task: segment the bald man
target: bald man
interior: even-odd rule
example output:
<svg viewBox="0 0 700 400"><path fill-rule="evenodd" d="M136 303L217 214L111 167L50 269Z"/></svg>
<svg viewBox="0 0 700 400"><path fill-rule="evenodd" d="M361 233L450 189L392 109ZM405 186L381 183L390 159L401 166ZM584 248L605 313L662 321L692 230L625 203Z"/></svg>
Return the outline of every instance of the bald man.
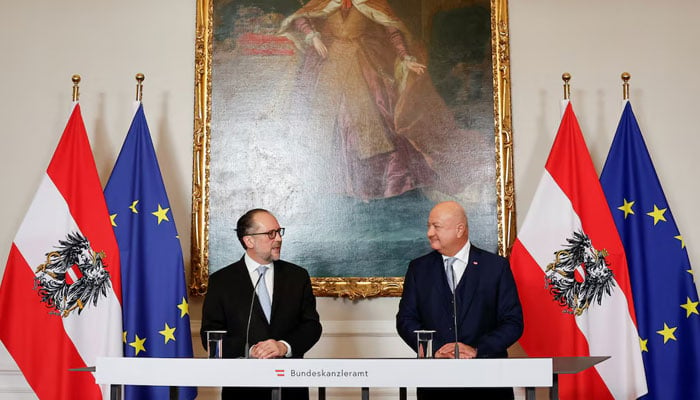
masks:
<svg viewBox="0 0 700 400"><path fill-rule="evenodd" d="M436 330L433 340L434 358L455 358L455 347L458 347L459 358L507 358L507 348L519 339L523 331L522 310L513 276L507 259L480 249L470 243L467 216L461 205L455 202L445 202L435 205L428 217L427 236L433 251L410 262L405 278L403 292L396 318L398 333L409 346L418 352L415 330ZM417 400L486 399L513 399L513 388L417 388ZM453 302L453 286L455 291L457 318L457 340L455 341L455 322Z"/></svg>

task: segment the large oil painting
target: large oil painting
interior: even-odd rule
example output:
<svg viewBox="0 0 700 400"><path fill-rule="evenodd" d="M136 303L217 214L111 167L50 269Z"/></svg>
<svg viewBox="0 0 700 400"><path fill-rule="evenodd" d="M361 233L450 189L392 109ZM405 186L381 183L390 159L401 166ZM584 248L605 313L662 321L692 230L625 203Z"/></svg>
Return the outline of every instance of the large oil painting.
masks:
<svg viewBox="0 0 700 400"><path fill-rule="evenodd" d="M436 202L455 199L467 209L472 243L503 255L513 240L513 205L508 68L507 0L198 0L193 200L192 293L205 293L209 274L239 259L244 254L235 233L236 220L249 208L268 208L286 229L281 257L308 269L317 295L360 297L399 295L408 261L431 250L425 236L428 213Z"/></svg>

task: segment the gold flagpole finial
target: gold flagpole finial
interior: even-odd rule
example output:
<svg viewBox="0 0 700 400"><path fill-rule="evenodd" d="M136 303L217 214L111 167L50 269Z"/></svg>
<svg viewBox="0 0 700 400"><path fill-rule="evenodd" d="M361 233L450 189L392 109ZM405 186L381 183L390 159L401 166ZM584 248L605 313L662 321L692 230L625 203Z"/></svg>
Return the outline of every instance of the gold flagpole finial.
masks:
<svg viewBox="0 0 700 400"><path fill-rule="evenodd" d="M566 72L562 74L562 79L564 82L564 86L563 84L564 90L564 100L569 100L570 94L570 87L569 82L571 78L571 74L567 72Z"/></svg>
<svg viewBox="0 0 700 400"><path fill-rule="evenodd" d="M79 100L79 84L81 80L81 79L80 75L76 74L72 75L73 89L72 98L75 103Z"/></svg>
<svg viewBox="0 0 700 400"><path fill-rule="evenodd" d="M143 86L142 84L145 78L144 74L140 73L138 73L134 76L137 82L136 91L136 101L137 101L141 102L142 98Z"/></svg>
<svg viewBox="0 0 700 400"><path fill-rule="evenodd" d="M624 72L621 74L621 78L623 81L623 100L628 100L629 98L629 81L631 77L631 76L628 72Z"/></svg>

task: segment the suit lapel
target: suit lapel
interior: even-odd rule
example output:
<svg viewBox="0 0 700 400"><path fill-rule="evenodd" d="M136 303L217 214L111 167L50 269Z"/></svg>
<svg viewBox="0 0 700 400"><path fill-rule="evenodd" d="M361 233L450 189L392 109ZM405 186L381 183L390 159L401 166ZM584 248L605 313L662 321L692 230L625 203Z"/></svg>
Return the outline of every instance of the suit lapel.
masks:
<svg viewBox="0 0 700 400"><path fill-rule="evenodd" d="M453 309L451 302L453 296L448 283L446 273L445 267L442 255L436 251L435 253L435 259L432 264L437 271L434 276L438 277L435 283L438 295L431 301L441 304L439 305L444 308L445 315L452 315Z"/></svg>
<svg viewBox="0 0 700 400"><path fill-rule="evenodd" d="M480 275L480 269L478 253L472 245L469 253L469 257L465 271L457 287L457 288L459 294L458 299L462 300L456 305L458 306L459 320L463 320L467 314L479 285Z"/></svg>
<svg viewBox="0 0 700 400"><path fill-rule="evenodd" d="M273 320L282 298L284 298L284 288L285 276L285 272L283 267L281 267L280 263L274 262L273 265L274 272L273 285L273 290L271 302L271 311L270 324Z"/></svg>

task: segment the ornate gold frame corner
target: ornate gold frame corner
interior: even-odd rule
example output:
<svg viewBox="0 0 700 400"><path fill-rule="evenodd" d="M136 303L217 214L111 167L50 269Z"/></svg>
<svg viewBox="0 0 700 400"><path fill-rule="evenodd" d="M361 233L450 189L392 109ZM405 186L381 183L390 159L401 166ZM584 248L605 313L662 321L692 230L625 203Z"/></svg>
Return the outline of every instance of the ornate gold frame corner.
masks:
<svg viewBox="0 0 700 400"><path fill-rule="evenodd" d="M195 296L204 295L208 289L209 211L209 179L211 108L213 0L197 0L195 58L195 86L194 113L191 249L190 294ZM507 0L490 0L491 14L495 152L498 237L498 252L504 256L508 255L516 235L513 167L513 148L511 118L510 65L508 12ZM375 297L396 297L401 295L403 287L403 277L312 277L312 287L316 296L329 297L347 297L354 300Z"/></svg>

